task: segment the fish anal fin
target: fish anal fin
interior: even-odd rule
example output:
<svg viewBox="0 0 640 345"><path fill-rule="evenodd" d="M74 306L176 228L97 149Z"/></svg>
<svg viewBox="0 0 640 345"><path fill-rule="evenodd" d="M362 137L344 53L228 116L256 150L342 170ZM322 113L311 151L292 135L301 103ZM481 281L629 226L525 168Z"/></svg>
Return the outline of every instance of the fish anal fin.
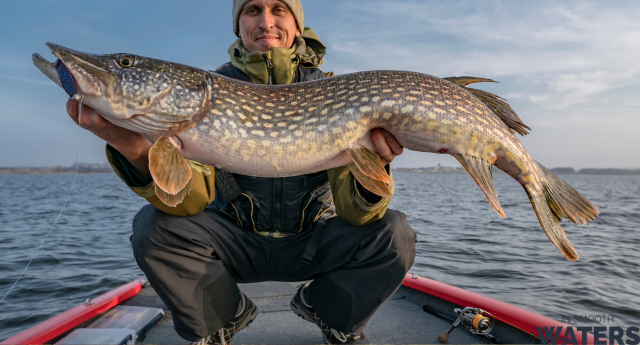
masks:
<svg viewBox="0 0 640 345"><path fill-rule="evenodd" d="M192 173L191 166L176 146L166 137L160 137L149 151L149 168L153 179L156 185L163 191L171 195L176 195L183 190L192 179Z"/></svg>
<svg viewBox="0 0 640 345"><path fill-rule="evenodd" d="M392 195L391 191L388 184L384 182L377 179L372 178L364 174L356 164L352 162L347 165L347 166L358 182L366 189L373 193L382 197L388 197Z"/></svg>
<svg viewBox="0 0 640 345"><path fill-rule="evenodd" d="M453 77L441 78L443 79L453 83L457 85L462 86L468 85L472 83L485 82L493 82L497 83L499 82L489 79L476 77L468 76L463 76L459 77Z"/></svg>
<svg viewBox="0 0 640 345"><path fill-rule="evenodd" d="M389 184L391 183L391 179L386 171L382 162L378 154L361 145L360 147L347 147L346 151L352 159L354 163L357 167L364 175L376 180Z"/></svg>
<svg viewBox="0 0 640 345"><path fill-rule="evenodd" d="M500 205L498 197L493 183L492 170L493 162L480 158L472 156L456 154L454 156L468 172L476 182L483 192L494 209L501 217L506 218L505 214Z"/></svg>
<svg viewBox="0 0 640 345"><path fill-rule="evenodd" d="M175 207L182 202L189 193L192 187L192 180L189 180L186 186L182 190L175 194L170 194L159 188L157 184L155 184L155 192L157 197L166 205L170 207Z"/></svg>

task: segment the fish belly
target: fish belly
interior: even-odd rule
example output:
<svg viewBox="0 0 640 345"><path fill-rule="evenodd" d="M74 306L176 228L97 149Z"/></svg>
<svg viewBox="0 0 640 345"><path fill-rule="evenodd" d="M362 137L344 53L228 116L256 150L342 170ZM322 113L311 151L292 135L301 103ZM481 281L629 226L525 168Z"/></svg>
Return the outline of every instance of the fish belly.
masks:
<svg viewBox="0 0 640 345"><path fill-rule="evenodd" d="M245 140L231 136L217 135L217 134L205 136L200 134L198 126L188 131L183 133L178 136L183 145L181 151L185 157L221 169L235 173L246 175L264 177L286 177L307 174L347 165L351 160L348 154L340 147L331 147L327 146L318 148L322 144L313 141L300 144L261 145L266 141Z"/></svg>
<svg viewBox="0 0 640 345"><path fill-rule="evenodd" d="M491 110L474 96L459 86L435 77L419 73L391 71L375 71L342 76L309 83L294 84L290 86L267 87L223 79L217 80L215 90L224 90L224 93L214 94L210 113L194 127L178 135L183 144L182 150L185 157L236 173L266 177L284 177L310 173L348 164L351 160L344 150L351 146L363 146L373 149L368 133L373 128L383 128L391 132L405 148L415 151L457 155L470 155L493 161L510 150L516 151L515 156L524 156L518 152L524 150L507 127Z"/></svg>

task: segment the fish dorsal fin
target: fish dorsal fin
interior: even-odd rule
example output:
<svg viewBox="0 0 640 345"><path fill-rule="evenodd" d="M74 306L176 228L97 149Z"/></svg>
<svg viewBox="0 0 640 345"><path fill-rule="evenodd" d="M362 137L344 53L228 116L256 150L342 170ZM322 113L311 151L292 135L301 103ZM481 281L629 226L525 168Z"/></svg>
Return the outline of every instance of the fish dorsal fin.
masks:
<svg viewBox="0 0 640 345"><path fill-rule="evenodd" d="M347 166L358 182L366 189L373 193L382 197L388 197L392 195L391 191L388 184L379 180L370 177L366 175L360 170L356 164L352 162L347 165Z"/></svg>
<svg viewBox="0 0 640 345"><path fill-rule="evenodd" d="M376 180L382 181L387 184L391 184L391 178L387 173L381 160L378 154L363 146L357 147L347 147L346 151L350 156L357 167L364 175Z"/></svg>
<svg viewBox="0 0 640 345"><path fill-rule="evenodd" d="M501 97L485 91L471 88L465 88L475 96L492 110L509 128L521 135L527 135L531 129L525 125L513 109Z"/></svg>
<svg viewBox="0 0 640 345"><path fill-rule="evenodd" d="M504 99L494 94L484 91L467 87L468 84L480 82L495 82L494 80L488 79L464 76L466 77L454 77L442 78L462 87L471 93L488 107L512 130L521 135L527 135L531 129L525 125L516 113Z"/></svg>
<svg viewBox="0 0 640 345"><path fill-rule="evenodd" d="M484 82L492 82L497 83L496 81L489 79L476 77L468 76L464 76L460 77L452 77L442 78L453 83L460 86L465 86L473 83Z"/></svg>
<svg viewBox="0 0 640 345"><path fill-rule="evenodd" d="M165 193L175 198L164 198L173 200L166 200L175 205L168 205L162 197L163 193L157 194L159 198L169 206L174 206L180 203L190 190L189 186L192 178L192 173L191 166L183 156L178 148L171 143L169 139L165 137L160 137L149 151L149 166L151 174L156 186L156 191L159 189ZM172 199L177 199L179 195L183 197L177 203Z"/></svg>
<svg viewBox="0 0 640 345"><path fill-rule="evenodd" d="M493 162L480 158L472 156L456 154L454 156L468 172L482 190L496 212L504 218L506 218L505 214L500 205L493 181L492 174L492 170Z"/></svg>

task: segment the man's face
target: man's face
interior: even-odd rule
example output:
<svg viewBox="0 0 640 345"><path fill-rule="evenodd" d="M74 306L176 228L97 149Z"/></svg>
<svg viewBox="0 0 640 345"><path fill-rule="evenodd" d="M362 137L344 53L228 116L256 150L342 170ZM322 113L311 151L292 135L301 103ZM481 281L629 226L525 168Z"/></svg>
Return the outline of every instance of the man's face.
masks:
<svg viewBox="0 0 640 345"><path fill-rule="evenodd" d="M290 48L293 44L296 37L301 34L293 14L285 3L279 0L252 0L245 4L241 11L239 19L239 31L243 44L249 52L265 52L274 47Z"/></svg>

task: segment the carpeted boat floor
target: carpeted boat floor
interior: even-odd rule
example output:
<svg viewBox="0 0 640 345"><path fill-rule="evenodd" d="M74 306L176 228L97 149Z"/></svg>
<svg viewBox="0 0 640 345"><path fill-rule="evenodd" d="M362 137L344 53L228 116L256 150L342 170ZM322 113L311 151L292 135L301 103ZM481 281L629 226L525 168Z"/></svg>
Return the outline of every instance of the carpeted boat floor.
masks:
<svg viewBox="0 0 640 345"><path fill-rule="evenodd" d="M255 320L245 329L236 334L232 344L323 344L323 338L317 326L300 318L290 310L289 303L299 283L267 282L261 283L240 285L240 289L256 303L259 313ZM365 333L371 344L438 344L437 335L447 331L450 326L449 322L424 312L421 305L413 302L411 298L407 298L408 288L401 287L380 309L368 323ZM138 344L187 344L188 342L178 336L174 330L170 311L147 283L141 292L123 304L128 305L161 308L165 309L165 318L149 331L145 339ZM483 339L472 335L466 330L456 329L449 338L450 344L488 343Z"/></svg>

